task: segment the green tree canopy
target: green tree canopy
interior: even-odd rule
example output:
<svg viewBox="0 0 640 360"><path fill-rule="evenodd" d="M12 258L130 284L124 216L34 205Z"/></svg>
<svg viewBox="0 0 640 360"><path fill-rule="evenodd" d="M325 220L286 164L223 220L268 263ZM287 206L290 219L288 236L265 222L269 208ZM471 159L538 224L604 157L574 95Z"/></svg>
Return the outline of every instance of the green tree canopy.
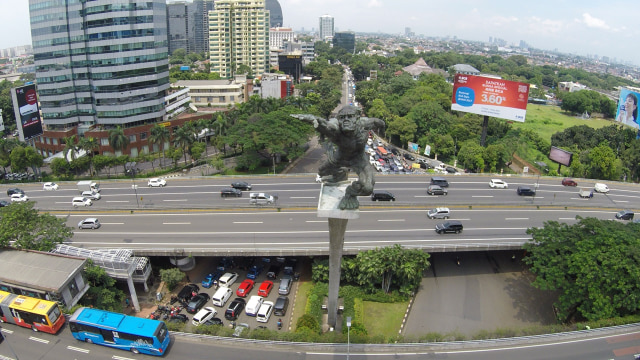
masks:
<svg viewBox="0 0 640 360"><path fill-rule="evenodd" d="M531 228L526 232L532 235L532 241L524 245L527 255L524 260L536 277L532 285L539 289L559 292L558 299L555 303L558 319L563 322L586 319L592 321L638 313L640 302L640 239L637 235L640 230L640 224L578 217L579 223L571 225L554 221L545 222L542 228Z"/></svg>
<svg viewBox="0 0 640 360"><path fill-rule="evenodd" d="M35 203L31 201L27 202L17 202L5 207L0 208L0 247L12 247L18 249L26 249L44 251L49 251L57 245L69 240L73 236L72 228L66 226L66 219L57 217L48 213L39 213L34 207Z"/></svg>

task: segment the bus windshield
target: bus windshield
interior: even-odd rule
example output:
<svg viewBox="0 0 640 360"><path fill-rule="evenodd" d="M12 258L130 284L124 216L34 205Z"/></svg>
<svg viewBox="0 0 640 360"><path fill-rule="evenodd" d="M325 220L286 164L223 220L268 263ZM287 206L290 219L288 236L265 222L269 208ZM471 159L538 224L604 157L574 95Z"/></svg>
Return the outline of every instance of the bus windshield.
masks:
<svg viewBox="0 0 640 360"><path fill-rule="evenodd" d="M48 315L49 319L52 324L56 322L56 320L60 317L61 313L61 311L59 307L58 306L54 306L51 310Z"/></svg>
<svg viewBox="0 0 640 360"><path fill-rule="evenodd" d="M168 330L165 323L163 321L160 325L159 323L158 329L156 331L155 335L159 341L160 343L164 343L165 337L167 336L168 332Z"/></svg>

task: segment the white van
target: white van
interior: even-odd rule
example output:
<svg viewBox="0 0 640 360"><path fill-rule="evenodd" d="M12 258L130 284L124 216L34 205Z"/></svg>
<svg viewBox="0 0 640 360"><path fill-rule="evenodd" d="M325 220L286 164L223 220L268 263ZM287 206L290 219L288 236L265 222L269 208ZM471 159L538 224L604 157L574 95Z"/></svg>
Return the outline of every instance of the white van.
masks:
<svg viewBox="0 0 640 360"><path fill-rule="evenodd" d="M226 273L218 279L218 284L219 282L220 286L228 287L234 283L238 278L238 273L233 272L235 273Z"/></svg>
<svg viewBox="0 0 640 360"><path fill-rule="evenodd" d="M233 293L231 289L223 286L218 289L212 297L212 301L213 305L220 307L224 306L227 300L231 297Z"/></svg>
<svg viewBox="0 0 640 360"><path fill-rule="evenodd" d="M260 322L267 323L273 311L274 307L274 303L270 301L264 301L260 307L256 317L257 322Z"/></svg>
<svg viewBox="0 0 640 360"><path fill-rule="evenodd" d="M607 185L603 183L595 183L594 188L595 191L601 193L608 193L609 191L609 189Z"/></svg>
<svg viewBox="0 0 640 360"><path fill-rule="evenodd" d="M217 312L214 308L210 307L206 307L202 309L195 315L194 316L192 320L192 324L195 326L199 326L201 325L212 318L217 314Z"/></svg>
<svg viewBox="0 0 640 360"><path fill-rule="evenodd" d="M255 295L257 296L251 296L251 297L246 306L245 311L248 316L256 316L259 309L262 304L264 299L260 296Z"/></svg>

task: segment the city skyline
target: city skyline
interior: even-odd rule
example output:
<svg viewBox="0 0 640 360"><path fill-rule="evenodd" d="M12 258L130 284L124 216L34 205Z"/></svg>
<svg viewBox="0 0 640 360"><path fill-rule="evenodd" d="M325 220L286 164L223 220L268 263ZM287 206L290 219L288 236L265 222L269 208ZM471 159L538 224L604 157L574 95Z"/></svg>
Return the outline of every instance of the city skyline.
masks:
<svg viewBox="0 0 640 360"><path fill-rule="evenodd" d="M328 0L279 0L283 14L283 26L305 31L318 30L318 19L323 15L334 16L336 31L373 32L392 34L403 34L407 26L417 35L436 37L455 37L459 39L488 42L489 37L503 39L509 44L517 44L522 40L534 48L578 55L605 56L623 63L640 64L640 48L633 45L640 34L640 29L631 25L635 23L635 12L627 10L634 5L630 0L614 0L606 3L588 0L578 3L567 0L529 2L523 3L503 0L489 1L455 0L445 3L422 2L415 0L364 0L347 1ZM0 39L0 49L31 44L28 2L13 3L8 0L0 0L0 8L7 10L0 13L0 28L3 34L11 34Z"/></svg>

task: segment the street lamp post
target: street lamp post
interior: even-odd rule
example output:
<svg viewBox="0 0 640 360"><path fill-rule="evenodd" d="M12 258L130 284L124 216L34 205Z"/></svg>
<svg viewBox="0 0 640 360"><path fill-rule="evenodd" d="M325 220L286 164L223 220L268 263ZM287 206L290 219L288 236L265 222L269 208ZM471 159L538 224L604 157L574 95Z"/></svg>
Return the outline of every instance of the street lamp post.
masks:
<svg viewBox="0 0 640 360"><path fill-rule="evenodd" d="M349 360L350 352L350 333L351 321L351 317L347 317L346 323L348 330L348 347L347 356L347 360Z"/></svg>

